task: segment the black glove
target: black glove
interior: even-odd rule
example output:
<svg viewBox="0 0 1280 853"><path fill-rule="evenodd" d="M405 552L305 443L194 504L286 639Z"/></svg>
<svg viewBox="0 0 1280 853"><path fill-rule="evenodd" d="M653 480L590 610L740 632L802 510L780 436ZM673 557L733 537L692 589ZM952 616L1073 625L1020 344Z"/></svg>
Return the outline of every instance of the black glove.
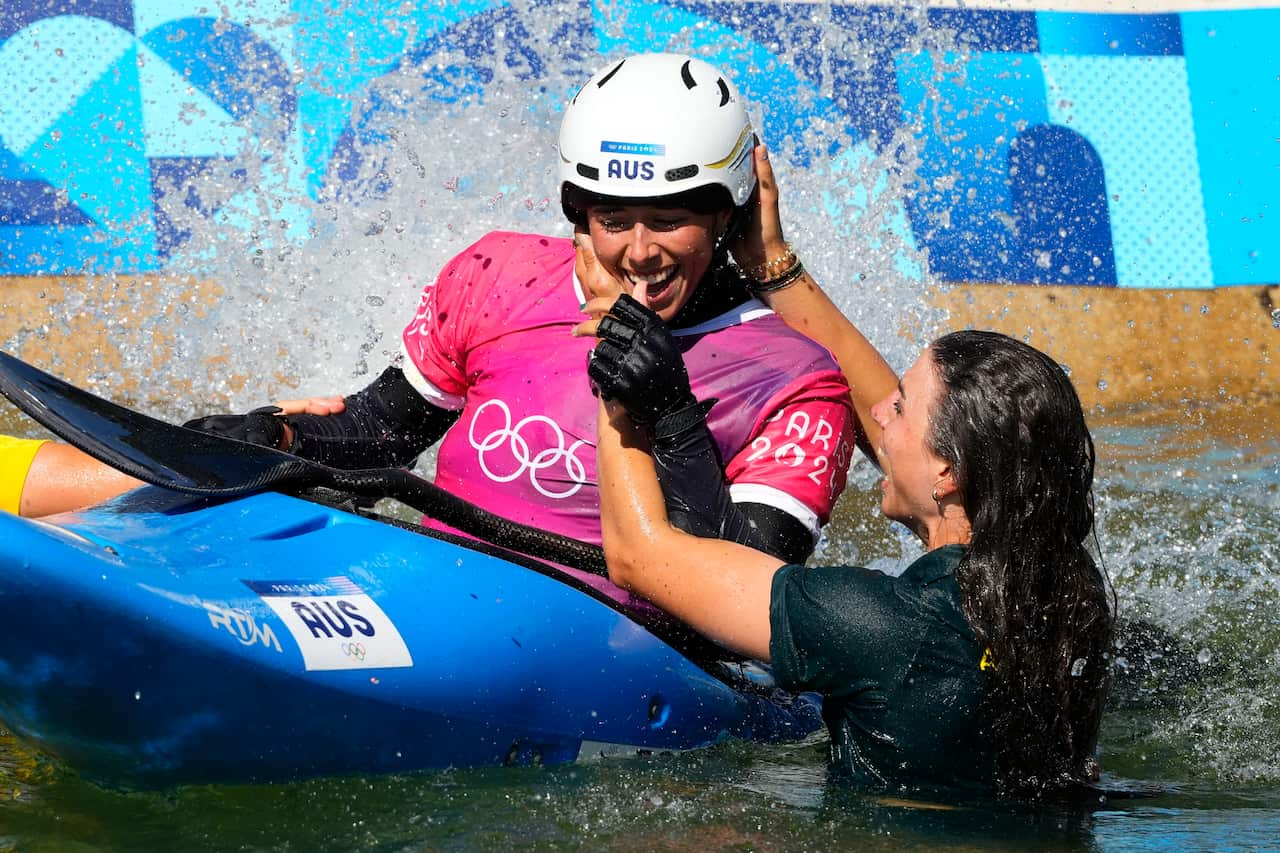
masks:
<svg viewBox="0 0 1280 853"><path fill-rule="evenodd" d="M595 392L605 399L619 401L636 423L650 425L662 418L695 403L683 359L668 328L658 315L624 293L600 323L596 333L600 340L589 356L588 371Z"/></svg>
<svg viewBox="0 0 1280 853"><path fill-rule="evenodd" d="M279 416L283 410L276 406L264 406L242 415L229 414L205 416L185 422L184 427L216 434L248 443L279 449L285 435L285 419Z"/></svg>

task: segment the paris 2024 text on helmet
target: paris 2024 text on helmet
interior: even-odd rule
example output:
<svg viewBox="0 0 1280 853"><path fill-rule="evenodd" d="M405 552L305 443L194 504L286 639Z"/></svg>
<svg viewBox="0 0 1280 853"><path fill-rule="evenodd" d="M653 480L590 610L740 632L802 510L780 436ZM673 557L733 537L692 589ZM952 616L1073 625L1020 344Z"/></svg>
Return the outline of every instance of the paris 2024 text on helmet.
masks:
<svg viewBox="0 0 1280 853"><path fill-rule="evenodd" d="M689 194L696 190L723 189L723 207L742 207L756 185L751 154L755 138L746 108L734 84L713 66L699 59L675 54L641 54L615 62L593 75L567 106L559 135L561 197L568 219L577 222L582 214L575 200L581 195L642 201Z"/></svg>

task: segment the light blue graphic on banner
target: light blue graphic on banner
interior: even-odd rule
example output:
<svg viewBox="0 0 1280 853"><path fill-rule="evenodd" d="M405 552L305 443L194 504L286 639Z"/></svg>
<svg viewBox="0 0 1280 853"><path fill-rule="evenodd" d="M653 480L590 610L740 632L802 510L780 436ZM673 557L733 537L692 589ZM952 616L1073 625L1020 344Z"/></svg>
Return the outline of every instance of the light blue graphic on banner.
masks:
<svg viewBox="0 0 1280 853"><path fill-rule="evenodd" d="M1280 282L1280 49L1280 9L1198 13L1183 15L1187 73L1213 269L1213 281L1220 284L1268 284Z"/></svg>
<svg viewBox="0 0 1280 853"><path fill-rule="evenodd" d="M536 0L517 6L498 0L404 4L397 0L230 0L212 6L203 0L12 0L0 7L0 274L133 273L171 266L201 219L255 236L255 247L310 239L313 202L321 197L362 198L356 177L378 173L379 138L401 95L432 103L483 102L498 67L551 101L571 94L536 89L551 68L593 70L608 56L663 49L695 53L728 70L762 121L761 136L791 163L854 191L860 185L900 198L844 199L829 191L819 202L840 235L872 228L902 229L884 236L928 255L928 275L946 281L1195 287L1280 281L1280 230L1272 209L1280 187L1280 51L1280 10L1262 9L1162 14L1115 14L791 3ZM914 176L853 174L848 169L919 161ZM908 127L919 145L906 159L884 155ZM379 85L394 73L421 82L418 92ZM261 229L266 204L273 227Z"/></svg>
<svg viewBox="0 0 1280 853"><path fill-rule="evenodd" d="M57 205L75 208L84 224L43 226L24 221L17 211L18 225L63 232L57 240L41 241L21 227L0 230L0 273L74 271L98 257L96 268L125 271L154 265L154 236L150 177L139 92L139 59L132 35L101 19L61 16L39 20L0 44L0 100L0 143L23 163L22 175L6 172L0 178L37 179L57 200Z"/></svg>
<svg viewBox="0 0 1280 853"><path fill-rule="evenodd" d="M0 89L0 138L10 150L24 155L82 97L86 95L133 45L132 35L100 20L68 16L62 16L43 20L0 44L0 80L7 81Z"/></svg>
<svg viewBox="0 0 1280 853"><path fill-rule="evenodd" d="M1088 138L1051 118L1047 77L1036 54L1005 53L903 54L898 59L898 86L902 97L903 121L921 129L922 160L908 205L915 233L931 252L931 272L951 281L1002 281L1045 284L1115 285L1117 280L1103 158Z"/></svg>
<svg viewBox="0 0 1280 853"><path fill-rule="evenodd" d="M623 153L641 156L665 156L665 145L660 144L621 142L605 140L601 142L600 151L606 153Z"/></svg>
<svg viewBox="0 0 1280 853"><path fill-rule="evenodd" d="M143 44L139 44L139 76L147 155L152 158L229 156L244 149L248 142L248 134L219 104L199 89L195 88L160 57Z"/></svg>
<svg viewBox="0 0 1280 853"><path fill-rule="evenodd" d="M1039 46L1038 52L1044 56L1061 55L1086 56L1174 56L1183 54L1180 18L1174 14L1128 14L1114 13L1103 15L1053 11L1035 12Z"/></svg>
<svg viewBox="0 0 1280 853"><path fill-rule="evenodd" d="M460 23L504 4L498 0L429 0L407 4L397 0L371 0L367 2L335 2L331 0L295 0L294 8L300 67L309 70L298 82L299 111L306 119L308 130L303 139L309 186L313 194L324 181L330 157L352 116L353 108L368 96L371 85L380 77L400 66L409 56Z"/></svg>
<svg viewBox="0 0 1280 853"><path fill-rule="evenodd" d="M1174 288L1211 286L1212 279L1196 148L1183 59L1179 56L1131 57L1042 56L1050 121L1077 131L1095 147L1105 168L1117 281L1121 286Z"/></svg>

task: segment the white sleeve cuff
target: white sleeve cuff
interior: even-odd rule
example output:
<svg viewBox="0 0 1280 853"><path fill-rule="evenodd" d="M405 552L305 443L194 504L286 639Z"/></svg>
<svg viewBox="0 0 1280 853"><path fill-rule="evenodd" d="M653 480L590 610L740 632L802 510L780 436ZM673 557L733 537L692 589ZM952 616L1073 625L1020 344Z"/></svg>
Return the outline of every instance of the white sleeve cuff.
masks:
<svg viewBox="0 0 1280 853"><path fill-rule="evenodd" d="M403 356L401 368L404 375L410 385L435 407L448 411L460 411L465 405L465 396L447 393L439 388L422 375L409 355L402 341L401 347Z"/></svg>
<svg viewBox="0 0 1280 853"><path fill-rule="evenodd" d="M793 516L807 527L816 542L820 532L820 523L817 514L806 505L791 495L777 488L761 484L745 483L729 485L730 498L736 503L757 503L773 507Z"/></svg>

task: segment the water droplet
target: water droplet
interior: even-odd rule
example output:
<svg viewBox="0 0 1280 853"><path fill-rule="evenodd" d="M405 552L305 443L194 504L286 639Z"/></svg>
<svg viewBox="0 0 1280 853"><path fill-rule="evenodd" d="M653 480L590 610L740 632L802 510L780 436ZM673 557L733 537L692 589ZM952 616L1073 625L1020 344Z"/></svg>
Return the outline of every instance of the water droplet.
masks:
<svg viewBox="0 0 1280 853"><path fill-rule="evenodd" d="M1097 384L1098 390L1102 391L1106 391L1108 387L1108 383L1104 380L1099 380Z"/></svg>

